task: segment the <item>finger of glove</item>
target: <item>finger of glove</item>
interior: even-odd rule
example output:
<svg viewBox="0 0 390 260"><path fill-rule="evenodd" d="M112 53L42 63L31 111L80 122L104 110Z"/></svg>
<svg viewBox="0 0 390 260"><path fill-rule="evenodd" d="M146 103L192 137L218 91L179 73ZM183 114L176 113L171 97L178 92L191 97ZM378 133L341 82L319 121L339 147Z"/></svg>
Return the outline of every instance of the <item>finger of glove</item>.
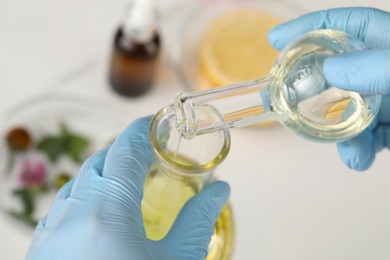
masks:
<svg viewBox="0 0 390 260"><path fill-rule="evenodd" d="M351 169L359 171L364 171L368 169L372 164L375 158L376 150L374 142L374 138L370 128L368 129L358 136L346 141L338 143L337 144L339 155L344 164Z"/></svg>
<svg viewBox="0 0 390 260"><path fill-rule="evenodd" d="M324 63L324 74L328 82L335 86L349 91L353 91L365 94L378 94L383 95L390 94L390 49L374 49L372 50L362 51L347 53L327 58Z"/></svg>
<svg viewBox="0 0 390 260"><path fill-rule="evenodd" d="M67 199L70 195L72 189L75 182L76 178L73 178L70 180L59 189L53 202L54 204L56 201L63 200Z"/></svg>
<svg viewBox="0 0 390 260"><path fill-rule="evenodd" d="M101 172L104 164L104 160L106 156L109 146L107 146L98 152L89 157L83 164L80 170L79 175L72 179L68 182L58 191L49 211L48 215L40 221L38 225L37 230L43 229L47 229L55 225L60 219L67 207L66 201L73 193L73 196L81 192L85 192L86 186L83 182L89 184L90 186L92 174L90 170L93 167L96 171L94 172Z"/></svg>
<svg viewBox="0 0 390 260"><path fill-rule="evenodd" d="M92 155L83 163L80 169L79 173L74 179L71 190L68 186L64 189L60 189L60 191L57 195L58 199L66 199L70 196L76 197L83 193L89 193L94 189L92 188L95 184L95 179L101 176L105 162L105 159L111 145L107 145L106 147Z"/></svg>
<svg viewBox="0 0 390 260"><path fill-rule="evenodd" d="M213 183L189 200L180 212L173 226L167 236L160 242L152 242L158 244L157 248L163 247L168 254L163 259L206 259L208 248L212 234L213 235L215 224L222 210L228 199L230 192L229 185L224 182L218 181ZM168 255L170 251L173 255ZM179 258L174 258L175 254Z"/></svg>
<svg viewBox="0 0 390 260"><path fill-rule="evenodd" d="M147 169L151 160L151 149L148 138L148 133L151 117L146 117L135 121L126 128L116 139L110 148L107 155L103 171L103 177L115 181L127 189L123 190L126 194L131 194L133 198L140 203L142 198L143 188L145 178Z"/></svg>
<svg viewBox="0 0 390 260"><path fill-rule="evenodd" d="M277 26L269 32L268 39L272 46L277 49L281 50L289 43L298 36L309 31L320 29L331 29L343 31L351 35L356 37L366 43L370 48L386 47L390 47L390 14L381 10L370 8L355 7L357 8L341 8L319 11L307 14L291 21Z"/></svg>
<svg viewBox="0 0 390 260"><path fill-rule="evenodd" d="M76 178L72 178L71 180L61 187L61 188L57 193L55 198L49 211L49 215L58 215L58 213L57 213L60 209L61 208L57 205L60 203L61 204L63 203L59 202L68 198L72 189L75 179ZM49 226L47 222L48 220L48 215L47 215L39 221L37 227L38 229L42 229L48 226Z"/></svg>
<svg viewBox="0 0 390 260"><path fill-rule="evenodd" d="M383 124L390 124L390 95L383 95L382 97L381 108L377 117L378 118L380 123Z"/></svg>
<svg viewBox="0 0 390 260"><path fill-rule="evenodd" d="M381 124L374 130L373 135L374 133L374 148L376 152L378 152L385 148L386 148L390 149L390 124Z"/></svg>
<svg viewBox="0 0 390 260"><path fill-rule="evenodd" d="M103 171L102 180L99 185L100 195L102 198L101 207L106 211L115 212L115 223L122 223L128 230L132 230L133 235L145 236L143 221L141 210L141 203L143 195L143 190L146 173L152 156L151 150L148 139L148 131L151 117L147 117L135 121L131 124L119 135L111 146L107 154ZM111 218L108 213L106 218Z"/></svg>

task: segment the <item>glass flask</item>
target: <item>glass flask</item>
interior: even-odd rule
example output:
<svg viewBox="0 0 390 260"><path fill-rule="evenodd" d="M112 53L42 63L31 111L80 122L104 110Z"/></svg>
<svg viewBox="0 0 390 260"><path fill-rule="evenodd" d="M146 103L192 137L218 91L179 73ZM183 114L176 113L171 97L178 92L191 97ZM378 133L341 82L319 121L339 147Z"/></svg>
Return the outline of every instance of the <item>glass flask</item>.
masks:
<svg viewBox="0 0 390 260"><path fill-rule="evenodd" d="M360 133L372 122L380 108L381 100L380 95L369 95L338 89L325 80L323 69L324 60L328 57L352 51L359 51L367 49L363 42L342 32L331 30L318 30L304 34L288 45L280 54L275 64L267 76L257 79L210 90L187 93L180 93L176 96L174 104L177 118L177 127L185 139L190 139L198 135L222 129L245 126L267 121L278 121L297 134L305 138L317 141L334 142L348 139Z"/></svg>
<svg viewBox="0 0 390 260"><path fill-rule="evenodd" d="M166 235L184 204L193 196L214 180L214 170L227 156L230 146L230 138L229 131L225 129L196 137L190 140L184 139L176 128L176 117L174 107L170 105L159 111L152 120L149 132L149 139L154 152L154 158L148 170L144 187L144 195L142 203L142 210L147 238L154 240L160 240ZM233 240L233 219L230 207L227 203L217 221L209 247L209 253L206 260L225 260L230 258Z"/></svg>

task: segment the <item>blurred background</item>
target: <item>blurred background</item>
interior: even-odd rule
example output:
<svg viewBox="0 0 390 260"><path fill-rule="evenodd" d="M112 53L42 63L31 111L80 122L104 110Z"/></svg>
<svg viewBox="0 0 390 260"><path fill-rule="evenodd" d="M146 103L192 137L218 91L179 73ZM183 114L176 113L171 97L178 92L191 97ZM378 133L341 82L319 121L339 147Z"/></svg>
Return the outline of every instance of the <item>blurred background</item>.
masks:
<svg viewBox="0 0 390 260"><path fill-rule="evenodd" d="M114 90L109 78L115 53L114 38L131 0L102 1L82 0L34 0L1 0L0 5L0 122L2 138L0 184L0 259L24 259L33 230L28 224L47 210L58 186L76 173L80 162L78 155L69 153L70 158L51 164L49 170L62 172L47 178L56 185L39 187L39 192L30 196L40 197L34 202L34 213L25 209L32 202L21 198L26 186L37 184L25 181L21 189L19 172L35 172L39 183L40 166L20 163L8 171L9 164L20 162L20 155L9 151L4 140L15 126L23 125L31 129L31 136L39 140L38 150L45 152L45 137L57 135L59 121L66 124L74 140L87 139L86 153L92 152L111 140L119 131L136 118L152 114L171 102L177 92L213 87L266 74L277 54L260 37L252 40L263 47L250 61L241 53L229 52L235 38L245 39L249 35L265 36L268 29L278 23L311 11L342 6L370 6L390 11L390 3L380 0L303 1L221 0L172 0L156 1L156 21L161 42L150 89L141 95L129 96ZM387 150L378 154L375 164L367 172L359 173L347 169L338 158L335 145L314 143L301 139L280 126L273 124L266 127L252 127L232 130L232 146L228 159L218 168L218 178L228 181L232 188L231 200L236 223L235 245L233 259L303 260L390 259L390 180ZM251 22L244 28L248 28L246 36L238 26L231 31L237 35L218 34L220 38L213 37L220 28L213 20L220 17L221 11L241 6L257 6L249 13L224 16L218 23L233 24L237 15L260 17L259 22L265 21L259 32L251 31ZM216 54L209 51L213 44L227 51ZM256 71L238 70L246 63ZM216 68L221 61L229 65L225 70ZM36 153L31 153L34 159L49 160Z"/></svg>

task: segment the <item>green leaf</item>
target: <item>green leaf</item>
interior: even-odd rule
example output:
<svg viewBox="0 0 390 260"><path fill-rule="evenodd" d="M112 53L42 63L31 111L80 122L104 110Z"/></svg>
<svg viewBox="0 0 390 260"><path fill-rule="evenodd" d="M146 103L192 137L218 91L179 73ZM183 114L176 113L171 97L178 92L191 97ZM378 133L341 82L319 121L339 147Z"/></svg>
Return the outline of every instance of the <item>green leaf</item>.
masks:
<svg viewBox="0 0 390 260"><path fill-rule="evenodd" d="M30 226L35 227L38 223L38 221L34 219L32 215L31 214L19 213L14 211L10 211L9 214L20 221L21 221Z"/></svg>
<svg viewBox="0 0 390 260"><path fill-rule="evenodd" d="M86 150L89 145L89 141L84 137L79 135L71 134L73 135L68 135L64 141L65 145L65 153L66 153L77 163L81 163L83 159L82 155L84 154Z"/></svg>
<svg viewBox="0 0 390 260"><path fill-rule="evenodd" d="M13 195L19 197L22 203L25 215L30 215L34 212L35 208L34 200L34 196L30 190L26 188L22 188L13 191Z"/></svg>
<svg viewBox="0 0 390 260"><path fill-rule="evenodd" d="M77 163L81 163L83 159L82 155L84 154L89 145L89 140L85 137L81 135L74 133L71 132L62 121L60 124L61 137L62 136L65 145L64 148L64 152Z"/></svg>
<svg viewBox="0 0 390 260"><path fill-rule="evenodd" d="M65 137L66 139L66 137L71 135L72 134L64 122L60 122L59 124L60 132L61 137Z"/></svg>
<svg viewBox="0 0 390 260"><path fill-rule="evenodd" d="M68 144L67 145L67 152L72 159L76 162L80 162L79 163L83 160L82 156L85 152L87 148L89 145L89 141L85 138L81 136L73 135L69 140Z"/></svg>
<svg viewBox="0 0 390 260"><path fill-rule="evenodd" d="M60 155L64 152L65 148L65 143L63 138L52 136L46 136L39 141L36 148L46 154L50 161L55 162L57 161Z"/></svg>
<svg viewBox="0 0 390 260"><path fill-rule="evenodd" d="M58 136L47 136L41 139L37 147L38 149L47 155L51 162L55 163L61 155L68 155L73 161L77 163L81 163L84 158L83 157L89 145L89 140L85 137L81 135L71 132L63 122L61 122L59 128L60 128L60 132Z"/></svg>

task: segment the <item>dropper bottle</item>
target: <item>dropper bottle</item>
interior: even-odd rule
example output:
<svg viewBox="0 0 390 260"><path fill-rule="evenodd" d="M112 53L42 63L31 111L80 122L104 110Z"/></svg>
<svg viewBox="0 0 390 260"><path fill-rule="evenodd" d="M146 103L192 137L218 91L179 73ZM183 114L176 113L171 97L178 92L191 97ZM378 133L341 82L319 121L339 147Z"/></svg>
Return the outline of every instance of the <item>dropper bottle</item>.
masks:
<svg viewBox="0 0 390 260"><path fill-rule="evenodd" d="M339 89L326 81L323 72L323 62L328 57L348 52L365 50L366 48L363 42L342 32L330 30L320 30L310 32L298 38L284 49L279 56L270 73L265 77L228 86L216 88L210 90L188 93L180 93L176 96L174 104L176 113L176 127L185 139L190 139L195 136L223 129L246 126L266 121L278 121L297 134L307 139L318 141L333 142L348 139L360 133L372 122L380 108L381 100L380 95L366 95Z"/></svg>
<svg viewBox="0 0 390 260"><path fill-rule="evenodd" d="M157 60L160 48L160 38L157 26L154 0L133 0L126 13L121 25L118 29L115 36L109 76L109 82L113 89L120 94L132 97L141 95L147 92L152 86L156 67Z"/></svg>

